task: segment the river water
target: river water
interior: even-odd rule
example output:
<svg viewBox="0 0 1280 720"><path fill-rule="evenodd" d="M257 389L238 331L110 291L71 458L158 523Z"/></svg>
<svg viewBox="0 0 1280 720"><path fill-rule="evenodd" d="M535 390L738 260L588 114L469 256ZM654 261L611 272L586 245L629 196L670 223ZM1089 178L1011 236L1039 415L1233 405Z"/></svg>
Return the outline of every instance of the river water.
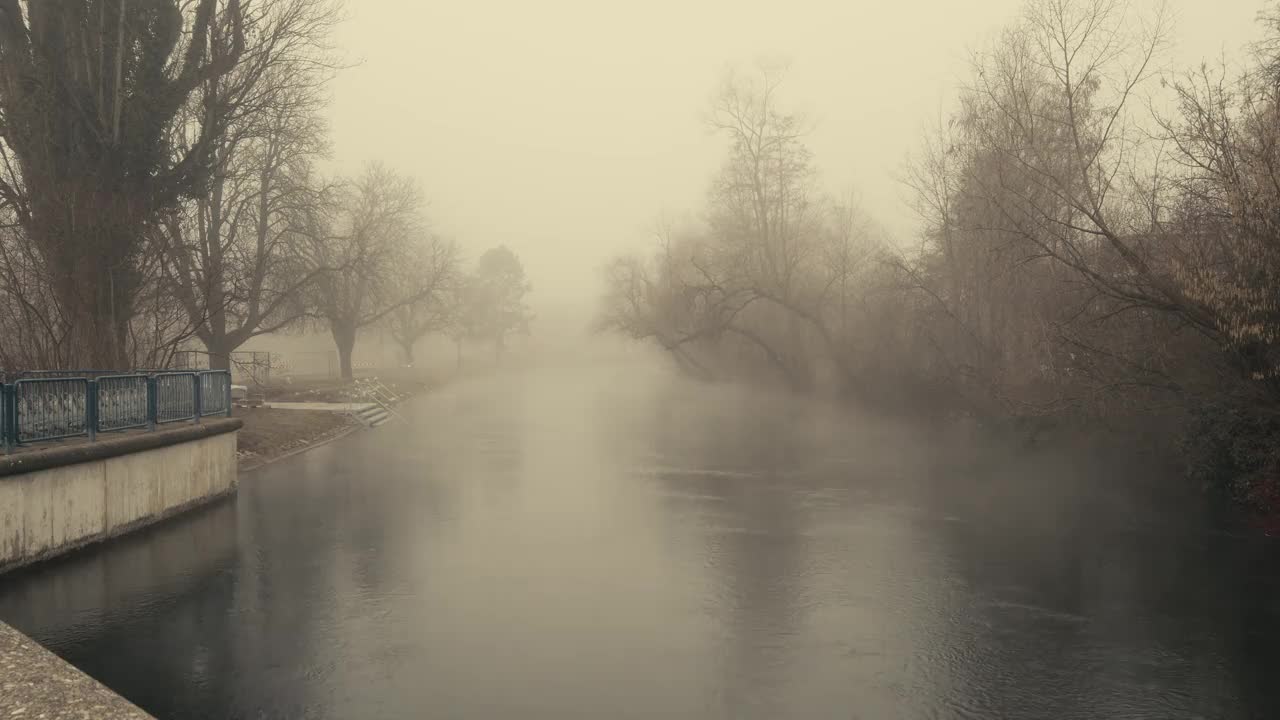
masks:
<svg viewBox="0 0 1280 720"><path fill-rule="evenodd" d="M236 499L71 557L0 579L0 616L160 718L969 718L1280 718L1280 552L1265 536L1234 530L1176 503L1156 509L1137 488L1166 481L1153 468L1087 451L1000 453L948 436L840 414L809 403L681 382L646 367L545 371L460 383L404 406L405 422L358 434L246 476Z"/></svg>

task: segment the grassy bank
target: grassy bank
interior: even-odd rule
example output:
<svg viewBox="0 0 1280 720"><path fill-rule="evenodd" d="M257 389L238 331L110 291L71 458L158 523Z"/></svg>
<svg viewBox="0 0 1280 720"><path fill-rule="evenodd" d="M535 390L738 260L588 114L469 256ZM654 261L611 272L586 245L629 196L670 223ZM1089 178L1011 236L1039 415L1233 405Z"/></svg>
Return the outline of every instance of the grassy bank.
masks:
<svg viewBox="0 0 1280 720"><path fill-rule="evenodd" d="M238 455L242 469L252 469L314 445L320 444L357 429L360 423L346 413L317 410L286 410L263 407L236 407L232 415L245 423L239 435ZM270 385L259 390L267 402L364 402L368 401L355 384L335 379L302 379ZM417 395L436 385L420 375L389 373L377 377L393 394L401 397Z"/></svg>
<svg viewBox="0 0 1280 720"><path fill-rule="evenodd" d="M232 415L243 420L244 426L239 432L238 457L243 470L265 464L302 448L320 443L354 429L358 424L355 419L344 413L302 410L283 410L260 408L236 408Z"/></svg>

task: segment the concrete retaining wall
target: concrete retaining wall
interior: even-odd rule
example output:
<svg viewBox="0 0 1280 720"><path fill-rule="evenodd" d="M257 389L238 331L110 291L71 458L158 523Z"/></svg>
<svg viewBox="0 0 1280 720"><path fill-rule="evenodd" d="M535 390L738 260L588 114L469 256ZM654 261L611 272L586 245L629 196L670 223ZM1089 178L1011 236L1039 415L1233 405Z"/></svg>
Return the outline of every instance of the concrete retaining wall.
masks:
<svg viewBox="0 0 1280 720"><path fill-rule="evenodd" d="M43 559L144 526L234 491L237 477L236 434L240 420L220 419L156 432L121 436L106 440L21 453L0 459L0 572Z"/></svg>

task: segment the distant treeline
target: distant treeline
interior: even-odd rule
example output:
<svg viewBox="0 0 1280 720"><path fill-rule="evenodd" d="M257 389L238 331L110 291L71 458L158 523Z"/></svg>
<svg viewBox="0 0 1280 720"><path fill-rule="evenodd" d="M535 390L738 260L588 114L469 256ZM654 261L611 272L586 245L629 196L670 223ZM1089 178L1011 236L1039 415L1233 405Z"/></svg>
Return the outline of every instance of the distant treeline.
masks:
<svg viewBox="0 0 1280 720"><path fill-rule="evenodd" d="M974 53L972 77L959 89L957 109L927 135L901 177L922 220L923 234L908 242L891 242L854 203L835 200L821 191L801 118L783 109L778 71L729 77L712 109L712 123L728 142L728 153L698 221L660 226L655 251L614 260L600 326L660 344L688 371L705 377L733 377L831 393L880 409L969 416L998 425L1031 418L1107 429L1172 428L1183 443L1192 474L1217 480L1257 502L1270 503L1280 483L1280 19L1275 7L1261 8L1266 39L1248 49L1243 68L1207 65L1187 71L1168 70L1169 18L1106 0L1032 0L993 43Z"/></svg>

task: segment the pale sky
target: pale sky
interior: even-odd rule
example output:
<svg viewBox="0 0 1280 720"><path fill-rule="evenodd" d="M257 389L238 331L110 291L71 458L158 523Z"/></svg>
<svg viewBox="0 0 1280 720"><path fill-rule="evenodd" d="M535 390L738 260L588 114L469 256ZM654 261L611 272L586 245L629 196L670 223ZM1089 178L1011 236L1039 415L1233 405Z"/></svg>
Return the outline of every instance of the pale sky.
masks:
<svg viewBox="0 0 1280 720"><path fill-rule="evenodd" d="M906 157L919 148L923 128L951 102L968 71L967 55L1008 22L1021 6L1020 0L896 0L869 2L858 0L653 0L623 3L606 0L347 0L347 18L336 39L351 60L361 63L337 79L332 119L336 164L351 173L373 159L417 177L429 201L429 214L438 231L461 242L473 258L484 248L505 242L522 257L534 287L534 308L570 304L593 306L600 292L600 267L612 254L646 246L648 230L659 216L699 211L725 146L702 122L724 69L764 57L791 63L782 95L786 106L806 113L816 124L809 143L827 189L839 194L856 191L867 211L899 237L913 233L914 221L894 178ZM1172 62L1183 67L1237 48L1258 36L1259 0L1170 0L1177 22Z"/></svg>

